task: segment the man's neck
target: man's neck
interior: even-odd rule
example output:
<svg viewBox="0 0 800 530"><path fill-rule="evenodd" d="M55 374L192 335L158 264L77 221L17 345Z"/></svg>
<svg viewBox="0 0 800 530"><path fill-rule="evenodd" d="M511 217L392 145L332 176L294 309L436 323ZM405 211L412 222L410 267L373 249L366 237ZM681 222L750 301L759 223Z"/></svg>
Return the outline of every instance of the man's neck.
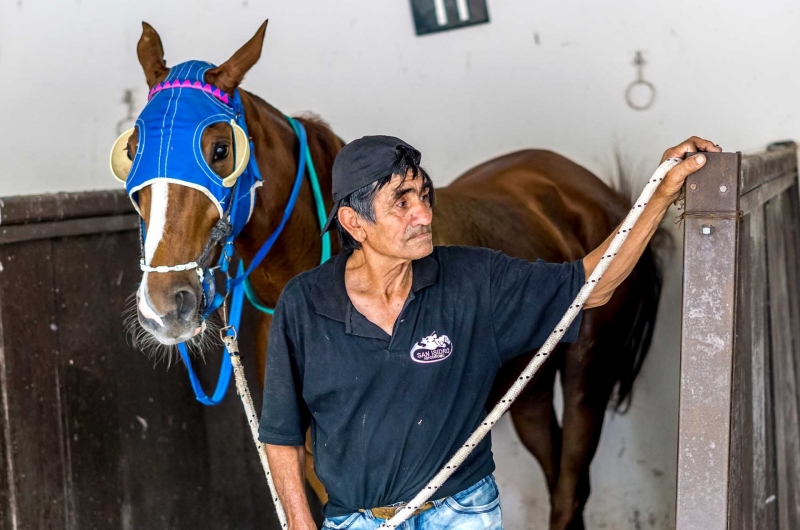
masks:
<svg viewBox="0 0 800 530"><path fill-rule="evenodd" d="M361 296L365 296L381 302L387 303L398 298L405 300L411 288L413 275L412 261L404 259L382 255L368 249L360 249L354 251L348 259L346 267L346 282L348 290Z"/></svg>

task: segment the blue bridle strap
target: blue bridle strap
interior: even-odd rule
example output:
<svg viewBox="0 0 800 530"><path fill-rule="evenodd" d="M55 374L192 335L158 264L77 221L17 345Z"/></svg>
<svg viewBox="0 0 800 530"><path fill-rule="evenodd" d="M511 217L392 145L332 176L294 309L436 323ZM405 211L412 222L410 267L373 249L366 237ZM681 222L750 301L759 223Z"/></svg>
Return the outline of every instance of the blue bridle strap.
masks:
<svg viewBox="0 0 800 530"><path fill-rule="evenodd" d="M284 214L278 227L265 242L256 254L244 273L239 275L231 281L231 286L235 287L242 283L260 264L271 249L287 223L291 216L295 206L301 189L306 166L305 150L307 146L307 137L306 132L303 126L291 118L286 117L292 125L300 142L300 147L298 161L298 167L295 180Z"/></svg>
<svg viewBox="0 0 800 530"><path fill-rule="evenodd" d="M191 385L197 400L204 405L211 406L219 404L225 397L230 382L232 371L232 366L229 353L226 347L223 353L221 366L216 387L212 396L208 397L205 393L199 380L192 366L191 358L185 343L179 343L179 351L187 369ZM232 335L235 329L239 330L244 297L244 288L240 286L233 289L228 324L233 329L228 329L227 335Z"/></svg>
<svg viewBox="0 0 800 530"><path fill-rule="evenodd" d="M306 159L306 164L320 226L320 228L323 228L328 216L326 209L317 174L313 163L313 159L307 141L305 130L300 122L288 116L286 118L292 126L298 138L301 138L301 146L300 157ZM259 300L249 280L246 276L242 282L245 288L245 293L249 301L253 307L260 311L270 315L274 315L274 309L266 306ZM330 258L331 254L330 232L327 232L322 235L322 244L320 264L324 263ZM296 183L302 178L302 174L298 173ZM240 275L245 274L240 264ZM302 139L306 139L304 143Z"/></svg>
<svg viewBox="0 0 800 530"><path fill-rule="evenodd" d="M306 131L300 122L286 116L300 142L297 175L281 223L261 247L246 270L240 259L236 277L227 279L227 291L232 294L227 334L232 336L239 327L245 294L257 310L270 314L274 311L259 302L247 278L250 273L257 268L271 249L291 216L298 198L306 168L308 169L321 228L327 219L324 202L308 145ZM191 385L197 400L204 405L217 405L223 400L229 386L232 370L229 352L224 352L216 387L211 398L206 395L191 363L191 358L185 343L180 343L178 347L187 369ZM226 275L232 257L234 234L225 241L220 257L219 267ZM321 264L330 259L330 233L323 235ZM225 297L215 292L204 317L219 308ZM209 281L213 281L213 277L209 280L203 280L204 291L207 295L211 289ZM234 201L231 208L235 209L238 201Z"/></svg>

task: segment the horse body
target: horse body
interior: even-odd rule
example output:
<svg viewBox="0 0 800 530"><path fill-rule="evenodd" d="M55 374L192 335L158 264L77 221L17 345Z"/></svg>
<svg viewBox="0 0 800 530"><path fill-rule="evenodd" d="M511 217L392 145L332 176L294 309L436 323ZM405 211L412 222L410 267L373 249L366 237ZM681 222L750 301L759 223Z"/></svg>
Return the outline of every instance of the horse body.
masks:
<svg viewBox="0 0 800 530"><path fill-rule="evenodd" d="M648 248L632 273L604 306L585 311L578 342L558 348L511 408L512 419L521 440L542 465L551 495L551 529L581 529L583 508L589 496L589 466L597 448L606 409L617 383L617 405L625 402L649 346L660 293L661 275L652 248ZM630 207L628 201L584 168L557 154L542 150L525 150L496 158L473 168L444 188L438 189L433 228L434 243L441 245L475 245L500 250L509 255L530 260L542 259L553 262L579 260L602 243L622 220ZM502 367L487 406L491 407L510 386L535 352L529 352ZM564 401L563 422L560 426L552 406L555 373L560 371Z"/></svg>
<svg viewBox="0 0 800 530"><path fill-rule="evenodd" d="M586 311L577 343L559 348L510 410L521 440L542 465L551 494L551 529L583 529L582 511L589 494L589 466L597 446L605 411L615 386L619 382L618 399L625 399L648 347L660 291L660 273L650 249L606 306ZM629 206L624 198L582 167L552 152L527 150L500 157L477 166L437 192L433 231L434 244L486 246L528 260L567 261L578 260L599 245L623 218ZM283 114L261 99L240 89L247 126L264 183L257 191L255 210L235 243L237 252L247 265L279 223L287 203L297 167L300 146ZM297 274L318 265L321 252L320 228L309 183L304 181L294 213L265 261L249 276L254 290L263 303L274 306L284 285ZM202 192L177 184L165 184L163 235L154 250L153 265L183 263L196 259L219 215ZM164 315L175 314L176 293L198 290L198 278L190 271L145 275L139 303L140 321L143 309ZM327 208L331 208L331 167L343 143L320 119L300 118L308 133L308 140ZM228 61L207 74L207 80L231 94L259 56L266 26ZM169 71L164 65L160 37L146 24L137 50L150 88L163 80ZM263 385L270 316L258 315L256 365ZM496 380L494 396L507 389L532 352L505 365ZM563 422L559 425L553 407L553 385L556 372L561 371L565 402ZM151 228L149 206L160 199L150 187L140 191L140 206L147 228ZM307 476L324 502L324 490L313 473L313 459L307 458ZM203 141L211 150L220 130L204 132ZM178 314L187 310L185 294L177 297ZM223 176L230 173L230 164L216 171ZM128 144L135 153L135 137Z"/></svg>

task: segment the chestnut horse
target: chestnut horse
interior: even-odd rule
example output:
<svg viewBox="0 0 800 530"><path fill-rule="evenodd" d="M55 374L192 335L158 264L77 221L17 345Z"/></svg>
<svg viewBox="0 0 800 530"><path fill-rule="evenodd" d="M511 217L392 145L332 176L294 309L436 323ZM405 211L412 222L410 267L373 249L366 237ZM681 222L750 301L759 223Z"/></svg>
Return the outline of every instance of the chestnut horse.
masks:
<svg viewBox="0 0 800 530"><path fill-rule="evenodd" d="M606 305L586 311L577 343L559 348L510 410L519 437L542 465L551 496L551 529L583 529L583 509L589 494L589 466L598 444L606 408L613 396L617 405L624 403L650 343L662 281L652 249L648 249L635 269ZM523 258L560 262L580 259L597 246L620 223L630 206L627 200L581 166L549 151L525 150L492 160L465 173L448 186L438 190L433 231L435 245L481 245ZM276 229L287 203L298 163L298 141L283 114L258 97L240 89L247 124L264 184L257 192L256 207L248 224L235 242L236 252L248 264L264 240ZM200 254L219 215L203 192L171 182L159 190L141 189L138 200L149 240L154 225L161 225L151 264L155 266L191 262ZM264 304L274 305L288 279L319 264L321 249L320 231L311 189L305 182L293 214L266 261L251 275L253 290ZM187 326L201 327L199 311L186 305L196 303L202 293L198 276L192 271L144 275L136 309L158 315L161 321L190 317ZM308 133L308 140L327 208L331 208L331 165L343 142L320 120L300 118ZM231 94L259 58L267 24L223 65L208 71L206 81ZM168 73L161 41L154 29L145 23L137 51L149 88L163 81ZM219 159L219 145L232 142L230 127L209 127L202 135L202 146L209 166L221 176L232 173L233 160ZM270 316L261 313L257 333L257 366L263 381ZM531 352L504 366L495 382L496 395L504 391L530 357ZM554 376L561 373L564 396L563 425L559 425L553 406ZM176 326L165 325L156 339L169 345L179 338ZM308 477L324 502L325 497L309 458ZM127 144L132 154L136 151L135 133ZM188 290L196 296L180 295Z"/></svg>

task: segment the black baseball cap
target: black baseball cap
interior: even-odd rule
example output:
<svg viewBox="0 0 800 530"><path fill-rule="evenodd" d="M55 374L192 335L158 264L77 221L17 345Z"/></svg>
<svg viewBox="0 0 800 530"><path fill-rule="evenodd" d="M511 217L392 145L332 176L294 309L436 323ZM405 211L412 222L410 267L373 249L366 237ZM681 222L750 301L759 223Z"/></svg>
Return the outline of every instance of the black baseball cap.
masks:
<svg viewBox="0 0 800 530"><path fill-rule="evenodd" d="M410 152L415 159L415 164L419 165L421 158L421 153L410 145L396 137L380 135L366 136L351 142L342 148L335 159L332 170L332 191L334 206L322 231L324 233L331 229L335 224L337 217L340 201L355 191L392 174L392 169L398 157Z"/></svg>

